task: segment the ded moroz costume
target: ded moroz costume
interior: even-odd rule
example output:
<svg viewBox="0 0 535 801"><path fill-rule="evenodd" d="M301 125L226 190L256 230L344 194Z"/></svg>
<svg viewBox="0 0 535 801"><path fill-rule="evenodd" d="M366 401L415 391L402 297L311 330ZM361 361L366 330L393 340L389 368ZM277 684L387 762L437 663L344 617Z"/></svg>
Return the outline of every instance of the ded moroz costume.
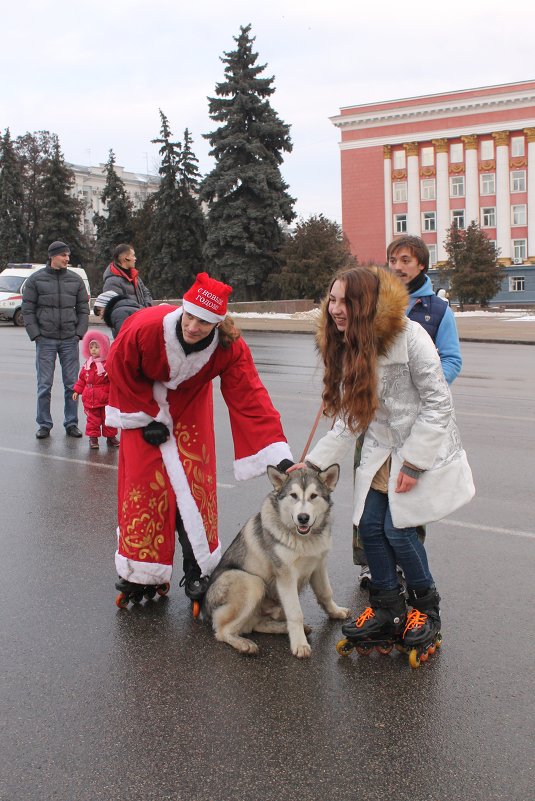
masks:
<svg viewBox="0 0 535 801"><path fill-rule="evenodd" d="M107 359L107 369L112 383L106 422L122 429L119 463L118 496L118 548L116 554L116 568L122 580L143 585L157 585L169 582L171 577L177 526L184 529L201 575L208 576L220 560L217 520L216 470L212 385L212 379L220 377L222 394L229 411L235 456L234 469L236 480L262 475L268 464L279 464L292 457L281 426L280 417L259 377L248 347L226 316L227 300L232 288L201 273L193 286L184 296L182 308L166 305L142 309L125 321ZM205 326L206 334L196 343L186 340L183 327L192 317ZM155 430L159 427L168 438L156 447L146 440L146 429ZM227 336L225 326L234 334Z"/></svg>

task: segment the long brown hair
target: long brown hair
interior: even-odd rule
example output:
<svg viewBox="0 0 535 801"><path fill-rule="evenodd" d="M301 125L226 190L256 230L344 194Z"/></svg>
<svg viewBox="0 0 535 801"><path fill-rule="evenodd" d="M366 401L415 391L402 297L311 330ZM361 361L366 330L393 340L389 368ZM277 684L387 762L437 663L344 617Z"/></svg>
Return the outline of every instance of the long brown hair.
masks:
<svg viewBox="0 0 535 801"><path fill-rule="evenodd" d="M317 338L318 348L324 361L323 396L326 416L342 416L353 432L365 430L372 420L378 406L377 389L377 339L374 325L380 284L376 268L356 267L338 272L334 277L322 306L322 320ZM328 309L330 292L336 280L344 284L347 324L344 332L338 331Z"/></svg>
<svg viewBox="0 0 535 801"><path fill-rule="evenodd" d="M223 349L227 349L235 341L241 336L240 332L236 327L232 318L228 316L226 316L219 326L218 333L219 331L219 344Z"/></svg>

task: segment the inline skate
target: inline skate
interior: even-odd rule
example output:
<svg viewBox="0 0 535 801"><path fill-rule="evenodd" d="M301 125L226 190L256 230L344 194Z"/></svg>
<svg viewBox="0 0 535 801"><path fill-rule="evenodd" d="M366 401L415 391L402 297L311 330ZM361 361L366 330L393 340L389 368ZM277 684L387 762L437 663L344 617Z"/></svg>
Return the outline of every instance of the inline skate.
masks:
<svg viewBox="0 0 535 801"><path fill-rule="evenodd" d="M192 601L192 613L194 618L198 618L204 596L208 587L209 579L207 576L202 576L201 571L196 562L188 562L184 561L184 574L178 586L183 586L186 596Z"/></svg>
<svg viewBox="0 0 535 801"><path fill-rule="evenodd" d="M440 597L435 587L433 586L424 590L408 590L408 603L412 608L408 614L401 644L401 650L408 654L410 667L414 669L418 668L422 662L426 662L431 655L441 646L442 640L439 603Z"/></svg>
<svg viewBox="0 0 535 801"><path fill-rule="evenodd" d="M125 579L119 577L118 581L114 584L119 593L116 598L116 605L120 608L126 608L130 601L137 604L141 602L143 598L152 599L157 595L164 596L169 592L170 586L168 582L160 584L147 585L130 582Z"/></svg>
<svg viewBox="0 0 535 801"><path fill-rule="evenodd" d="M345 638L338 642L336 648L338 653L344 656L350 654L354 649L361 655L369 655L374 649L383 654L389 654L395 646L401 643L407 615L405 596L401 587L391 590L386 590L375 588L371 585L369 590L370 604L356 620L341 627Z"/></svg>

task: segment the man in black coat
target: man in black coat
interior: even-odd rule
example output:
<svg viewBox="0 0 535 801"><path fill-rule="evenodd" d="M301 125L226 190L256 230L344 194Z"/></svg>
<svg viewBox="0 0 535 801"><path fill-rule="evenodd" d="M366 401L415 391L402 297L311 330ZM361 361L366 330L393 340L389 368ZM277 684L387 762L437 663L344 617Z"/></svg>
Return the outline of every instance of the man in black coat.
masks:
<svg viewBox="0 0 535 801"><path fill-rule="evenodd" d="M56 356L60 360L64 390L64 425L67 435L73 437L83 437L78 425L78 404L72 397L79 370L79 342L87 330L89 317L89 298L82 279L72 271L68 270L70 250L68 245L60 241L54 241L48 248L49 259L45 267L31 275L24 284L23 292L22 311L28 337L36 343L37 395L37 439L48 438L53 425L50 406Z"/></svg>

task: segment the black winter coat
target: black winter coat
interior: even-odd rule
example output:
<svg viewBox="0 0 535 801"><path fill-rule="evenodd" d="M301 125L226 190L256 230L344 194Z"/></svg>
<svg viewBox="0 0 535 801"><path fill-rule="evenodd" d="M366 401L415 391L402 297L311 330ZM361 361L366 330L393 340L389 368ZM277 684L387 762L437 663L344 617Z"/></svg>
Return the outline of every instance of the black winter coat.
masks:
<svg viewBox="0 0 535 801"><path fill-rule="evenodd" d="M22 312L28 337L33 341L39 336L47 338L64 340L77 336L80 340L88 329L89 313L89 298L83 281L77 274L67 269L55 270L48 263L45 268L37 271L26 280L23 290Z"/></svg>

